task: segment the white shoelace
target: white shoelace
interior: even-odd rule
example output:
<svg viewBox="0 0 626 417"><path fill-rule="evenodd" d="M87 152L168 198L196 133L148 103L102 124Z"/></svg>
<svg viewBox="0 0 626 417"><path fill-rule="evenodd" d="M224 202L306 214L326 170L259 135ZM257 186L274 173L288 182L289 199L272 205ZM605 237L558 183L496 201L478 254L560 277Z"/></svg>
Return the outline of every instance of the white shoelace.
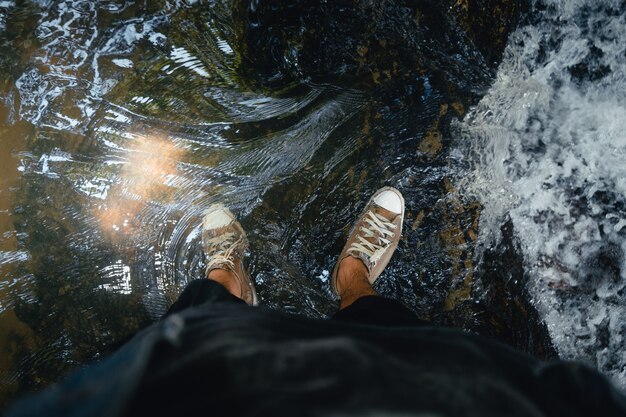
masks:
<svg viewBox="0 0 626 417"><path fill-rule="evenodd" d="M241 237L234 241L235 233L230 232L215 237L207 241L206 244L209 248L207 251L210 258L206 268L207 273L216 266L224 267L222 266L227 265L231 270L235 270L233 252L238 245L242 241Z"/></svg>
<svg viewBox="0 0 626 417"><path fill-rule="evenodd" d="M398 228L386 218L370 210L366 215L365 223L369 225L368 227L361 226L360 230L363 234L357 234L357 242L353 242L348 251L350 253L354 255L360 253L366 255L372 265L375 265L392 241L388 238L393 238L395 234L392 230ZM375 236L377 240L375 244L366 239Z"/></svg>

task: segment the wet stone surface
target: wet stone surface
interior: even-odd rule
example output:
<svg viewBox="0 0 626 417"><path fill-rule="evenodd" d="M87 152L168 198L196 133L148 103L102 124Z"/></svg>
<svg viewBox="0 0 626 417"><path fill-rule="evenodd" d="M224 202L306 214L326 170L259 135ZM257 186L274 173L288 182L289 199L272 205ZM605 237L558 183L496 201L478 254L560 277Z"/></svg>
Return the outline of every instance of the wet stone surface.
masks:
<svg viewBox="0 0 626 417"><path fill-rule="evenodd" d="M203 278L204 262L198 230L203 211L217 200L233 208L250 236L251 252L248 261L263 306L318 318L332 315L337 305L330 292L328 277L348 231L371 194L382 185L393 185L403 192L407 206L404 236L397 252L376 287L383 295L398 299L433 324L454 326L494 337L542 357L555 356L547 334L525 293L521 262L512 237L490 252L480 266L473 263L482 204L464 199L455 184L458 153L453 145L450 125L479 100L491 81L510 32L523 17L525 6L513 1L486 2L379 1L287 2L241 1L116 3L104 2L50 2L45 6L15 6L7 15L8 29L1 33L4 47L17 51L2 61L3 137L11 137L14 184L2 190L10 201L2 251L26 254L0 266L0 318L7 328L0 340L10 359L2 363L3 403L19 393L53 382L70 369L101 356L135 330L157 319L190 280ZM26 35L35 26L35 39Z"/></svg>
<svg viewBox="0 0 626 417"><path fill-rule="evenodd" d="M514 27L527 6L517 1L493 0L485 2L471 1L396 1L374 0L365 1L342 0L338 1L269 2L265 1L254 2L236 1L235 19L242 56L242 69L249 79L255 80L264 86L274 88L303 81L324 82L371 90L376 98L397 99L402 90L416 89L423 92L424 76L439 89L469 92L478 92L487 86L504 49L508 34Z"/></svg>

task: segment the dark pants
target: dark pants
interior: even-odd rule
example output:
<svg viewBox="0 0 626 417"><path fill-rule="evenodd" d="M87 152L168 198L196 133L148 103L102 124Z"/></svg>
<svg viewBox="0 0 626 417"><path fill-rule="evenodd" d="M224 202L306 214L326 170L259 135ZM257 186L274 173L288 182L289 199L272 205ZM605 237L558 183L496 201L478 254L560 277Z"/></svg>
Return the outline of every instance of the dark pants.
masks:
<svg viewBox="0 0 626 417"><path fill-rule="evenodd" d="M349 306L337 312L331 319L340 321L387 326L401 326L424 325L429 323L420 320L409 310L397 301L378 296L366 296L359 299ZM193 307L204 305L210 305L214 303L224 303L246 305L244 301L232 295L221 285L214 281L206 279L198 279L189 283L178 299L170 308L164 317L184 310Z"/></svg>
<svg viewBox="0 0 626 417"><path fill-rule="evenodd" d="M363 297L328 320L311 319L261 308L250 308L215 282L203 279L191 283L170 310L167 317L143 330L115 353L85 369L79 370L63 382L42 393L23 399L8 412L9 417L70 416L74 417L187 416L356 416L519 416L581 417L585 416L626 417L626 398L595 371L579 363L558 362L546 364L494 341L453 329L425 326L399 303L376 296Z"/></svg>

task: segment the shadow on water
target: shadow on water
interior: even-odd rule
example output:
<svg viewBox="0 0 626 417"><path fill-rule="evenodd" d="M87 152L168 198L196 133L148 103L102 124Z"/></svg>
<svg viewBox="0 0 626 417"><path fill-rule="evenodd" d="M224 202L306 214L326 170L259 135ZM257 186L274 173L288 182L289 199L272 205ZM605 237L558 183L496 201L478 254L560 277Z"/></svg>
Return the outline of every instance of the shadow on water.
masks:
<svg viewBox="0 0 626 417"><path fill-rule="evenodd" d="M4 403L20 392L49 384L71 368L91 361L140 327L158 319L188 281L203 277L204 263L198 228L203 211L216 200L228 205L238 214L251 240L250 266L263 306L322 318L337 309L328 286L329 274L349 228L373 191L386 184L401 189L407 202L405 235L378 288L382 294L398 299L426 319L499 338L544 358L555 353L516 276L522 266L511 235L476 268L473 261L481 205L461 200L453 182L456 153L451 141L450 122L463 116L489 86L509 32L527 10L515 0L468 1L377 1L289 2L235 1L123 3L99 2L50 2L45 6L15 6L8 14L3 47L17 51L4 60L3 144L11 137L11 179L1 185L9 221L3 226L14 247L2 253L23 253L22 257L1 264L0 293L1 342L9 360L0 361Z"/></svg>

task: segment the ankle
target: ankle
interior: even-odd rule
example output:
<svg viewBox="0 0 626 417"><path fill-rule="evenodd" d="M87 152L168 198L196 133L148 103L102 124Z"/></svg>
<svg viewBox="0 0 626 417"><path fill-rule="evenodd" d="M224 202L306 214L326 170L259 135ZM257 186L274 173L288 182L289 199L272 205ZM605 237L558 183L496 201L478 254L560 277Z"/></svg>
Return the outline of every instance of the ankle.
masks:
<svg viewBox="0 0 626 417"><path fill-rule="evenodd" d="M373 295L378 295L369 281L369 273L366 266L360 259L350 256L348 256L341 261L337 274L337 281L336 286L340 300L340 310L350 305L358 299L364 296Z"/></svg>
<svg viewBox="0 0 626 417"><path fill-rule="evenodd" d="M241 286L234 273L228 270L224 269L213 269L208 273L207 278L220 284L230 293L235 296L241 298L242 292Z"/></svg>
<svg viewBox="0 0 626 417"><path fill-rule="evenodd" d="M362 260L353 256L347 256L340 262L337 273L339 278L348 279L353 279L364 280L369 282L369 273L367 268Z"/></svg>
<svg viewBox="0 0 626 417"><path fill-rule="evenodd" d="M339 311L351 305L356 301L361 298L367 296L378 296L379 294L375 291L371 285L367 285L359 288L352 288L345 291L343 293L340 300Z"/></svg>

